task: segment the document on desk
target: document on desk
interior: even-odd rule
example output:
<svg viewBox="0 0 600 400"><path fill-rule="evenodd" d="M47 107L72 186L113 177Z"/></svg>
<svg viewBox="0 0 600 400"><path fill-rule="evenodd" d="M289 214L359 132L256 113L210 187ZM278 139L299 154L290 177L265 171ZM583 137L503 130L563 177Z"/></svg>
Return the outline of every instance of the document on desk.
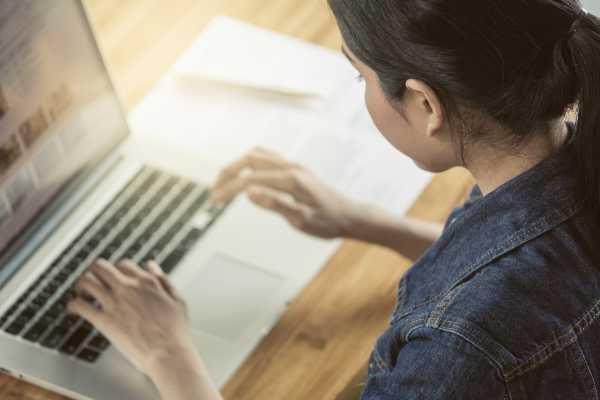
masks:
<svg viewBox="0 0 600 400"><path fill-rule="evenodd" d="M397 213L405 213L430 180L431 175L418 169L411 160L389 145L372 124L364 104L364 86L355 79L358 74L344 57L337 52L255 27L226 17L217 17L207 27L203 33L129 117L135 135L173 143L185 143L186 147L222 167L256 146L263 146L305 165L332 186L356 199L372 203Z"/></svg>

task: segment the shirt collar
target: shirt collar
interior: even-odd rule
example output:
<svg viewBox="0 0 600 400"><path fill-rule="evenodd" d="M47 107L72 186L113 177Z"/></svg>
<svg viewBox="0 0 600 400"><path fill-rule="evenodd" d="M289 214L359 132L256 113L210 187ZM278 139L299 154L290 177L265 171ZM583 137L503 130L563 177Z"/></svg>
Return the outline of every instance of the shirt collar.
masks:
<svg viewBox="0 0 600 400"><path fill-rule="evenodd" d="M576 212L574 167L571 154L565 149L551 156L534 167L506 183L487 195L470 202L461 215L444 232L440 238L403 278L403 285L410 289L405 295L403 310L407 313L423 304L433 301L443 296L471 275L501 256L550 230L573 216ZM476 187L474 195L481 194Z"/></svg>

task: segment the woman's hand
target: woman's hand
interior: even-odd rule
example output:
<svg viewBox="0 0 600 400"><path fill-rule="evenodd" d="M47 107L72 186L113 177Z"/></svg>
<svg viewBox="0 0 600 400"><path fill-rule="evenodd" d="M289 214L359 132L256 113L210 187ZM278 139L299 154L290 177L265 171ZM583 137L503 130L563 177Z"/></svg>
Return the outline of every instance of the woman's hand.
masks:
<svg viewBox="0 0 600 400"><path fill-rule="evenodd" d="M170 284L155 263L150 263L149 272L128 261L121 262L117 267L103 260L99 260L81 277L75 287L77 292L87 294L96 300L98 307L81 298L77 298L69 304L69 310L80 315L88 320L110 340L116 348L124 354L138 369L147 374L151 373L156 363L166 352L185 347L192 349L189 326L184 303L178 298Z"/></svg>
<svg viewBox="0 0 600 400"><path fill-rule="evenodd" d="M257 205L280 214L291 224L303 232L322 238L335 238L348 235L352 220L357 212L358 205L330 188L319 180L311 173L300 165L286 161L276 154L261 148L257 148L222 171L213 189L213 194L210 201L214 203L223 203L232 199L242 192L246 192L250 200Z"/></svg>
<svg viewBox="0 0 600 400"><path fill-rule="evenodd" d="M179 297L158 265L150 261L147 272L130 261L123 261L116 266L104 260L97 260L79 280L75 286L76 292L91 297L95 300L94 304L78 296L69 305L69 311L80 315L91 323L110 340L113 345L141 371L152 379L165 399L178 399L197 398L216 399L220 398L210 381L194 345L184 303ZM177 381L185 378L195 382L183 386Z"/></svg>

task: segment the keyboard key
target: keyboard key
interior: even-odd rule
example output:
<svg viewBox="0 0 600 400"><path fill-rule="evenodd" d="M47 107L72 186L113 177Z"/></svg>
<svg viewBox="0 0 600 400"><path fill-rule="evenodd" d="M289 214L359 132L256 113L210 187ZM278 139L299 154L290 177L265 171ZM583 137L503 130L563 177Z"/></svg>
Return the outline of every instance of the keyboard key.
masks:
<svg viewBox="0 0 600 400"><path fill-rule="evenodd" d="M155 199L151 199L146 205L146 207L152 210L156 209L160 201L160 198L153 198ZM139 225L139 224L140 223L136 224Z"/></svg>
<svg viewBox="0 0 600 400"><path fill-rule="evenodd" d="M142 239L143 238L139 238L129 247L132 249L138 251L140 250L146 245L147 241Z"/></svg>
<svg viewBox="0 0 600 400"><path fill-rule="evenodd" d="M82 350L77 354L77 358L78 358L84 361L92 363L96 361L99 357L100 353L92 349L86 348Z"/></svg>
<svg viewBox="0 0 600 400"><path fill-rule="evenodd" d="M59 280L52 280L52 281L48 283L47 290L48 292L52 294L56 293L63 283Z"/></svg>
<svg viewBox="0 0 600 400"><path fill-rule="evenodd" d="M94 329L93 325L89 322L85 320L82 320L82 322L80 328L87 329L85 330L90 330L90 331Z"/></svg>
<svg viewBox="0 0 600 400"><path fill-rule="evenodd" d="M19 307L17 305L13 305L12 307L8 309L4 316L5 317L10 318L16 312Z"/></svg>
<svg viewBox="0 0 600 400"><path fill-rule="evenodd" d="M81 266L81 262L70 261L64 268L63 271L65 271L67 273L71 273L77 270Z"/></svg>
<svg viewBox="0 0 600 400"><path fill-rule="evenodd" d="M39 308L34 306L29 306L19 314L29 321L30 320L34 318Z"/></svg>
<svg viewBox="0 0 600 400"><path fill-rule="evenodd" d="M223 206L221 205L212 205L208 210L208 212L214 215L215 215L221 212L223 208Z"/></svg>
<svg viewBox="0 0 600 400"><path fill-rule="evenodd" d="M79 252L74 256L78 259L82 259L86 260L90 253L90 251L86 248L84 247L83 249L79 250Z"/></svg>
<svg viewBox="0 0 600 400"><path fill-rule="evenodd" d="M169 244L171 240L171 237L164 237L161 239L155 244L154 249L155 249L160 252L166 248Z"/></svg>
<svg viewBox="0 0 600 400"><path fill-rule="evenodd" d="M50 269L54 268L55 266L53 265L45 272L37 278L37 279L33 284L28 291L32 290L32 289L37 287L45 280Z"/></svg>
<svg viewBox="0 0 600 400"><path fill-rule="evenodd" d="M60 352L67 354L74 354L81 345L86 339L91 332L91 330L85 327L78 327L60 348Z"/></svg>
<svg viewBox="0 0 600 400"><path fill-rule="evenodd" d="M98 333L89 341L88 346L101 351L104 350L110 346L110 343L102 334Z"/></svg>
<svg viewBox="0 0 600 400"><path fill-rule="evenodd" d="M18 335L25 327L27 323L27 321L22 319L18 317L10 324L6 330L6 332L12 335Z"/></svg>
<svg viewBox="0 0 600 400"><path fill-rule="evenodd" d="M198 209L200 209L204 204L208 198L210 193L208 190L205 190L202 194L195 199L192 204L191 207Z"/></svg>
<svg viewBox="0 0 600 400"><path fill-rule="evenodd" d="M156 260L159 255L160 255L161 251L158 249L155 248L151 250L143 257L143 259L148 261L152 260Z"/></svg>
<svg viewBox="0 0 600 400"><path fill-rule="evenodd" d="M187 247L196 243L200 238L203 235L204 231L200 229L194 228L192 228L186 235L184 239L183 240L183 245Z"/></svg>
<svg viewBox="0 0 600 400"><path fill-rule="evenodd" d="M55 304L65 309L67 305L72 299L74 295L72 290L67 290L56 300Z"/></svg>
<svg viewBox="0 0 600 400"><path fill-rule="evenodd" d="M173 271L177 265L183 258L185 256L185 252L178 251L174 251L162 261L161 266L162 268L165 273L169 273Z"/></svg>
<svg viewBox="0 0 600 400"><path fill-rule="evenodd" d="M47 330L48 326L45 322L46 321L39 321L32 326L23 337L27 340L33 342L37 342L42 336L45 332Z"/></svg>
<svg viewBox="0 0 600 400"><path fill-rule="evenodd" d="M43 294L48 297L51 297L55 292L51 290L51 289L47 284L42 290L40 293L41 294Z"/></svg>
<svg viewBox="0 0 600 400"><path fill-rule="evenodd" d="M58 302L54 304L47 310L46 315L50 317L51 318L57 318L62 315L65 311L65 306L62 302Z"/></svg>
<svg viewBox="0 0 600 400"><path fill-rule="evenodd" d="M127 251L123 253L122 258L123 259L134 259L137 254L139 252L132 249L128 249Z"/></svg>
<svg viewBox="0 0 600 400"><path fill-rule="evenodd" d="M162 221L166 221L172 214L174 210L175 206L174 205L170 205L170 207L162 211L156 218L156 222L154 222L152 226L158 225L159 228L162 222Z"/></svg>
<svg viewBox="0 0 600 400"><path fill-rule="evenodd" d="M101 242L103 238L94 236L95 237L90 238L87 244L85 245L91 248L96 249L97 247Z"/></svg>
<svg viewBox="0 0 600 400"><path fill-rule="evenodd" d="M146 230L146 233L156 233L162 226L166 218L164 219L157 218L156 221L149 225Z"/></svg>
<svg viewBox="0 0 600 400"><path fill-rule="evenodd" d="M98 257L106 260L110 260L112 257L114 252L109 250L104 250Z"/></svg>
<svg viewBox="0 0 600 400"><path fill-rule="evenodd" d="M165 237L170 237L174 236L183 229L185 225L183 222L178 221L174 223L169 230L165 235Z"/></svg>
<svg viewBox="0 0 600 400"><path fill-rule="evenodd" d="M30 295L33 291L33 289L29 289L24 295L20 296L18 300L16 301L15 306L19 307L20 306L28 299Z"/></svg>
<svg viewBox="0 0 600 400"><path fill-rule="evenodd" d="M197 185L194 183L187 183L183 189L182 188L182 193L184 193L186 195L190 193L195 189Z"/></svg>
<svg viewBox="0 0 600 400"><path fill-rule="evenodd" d="M61 326L57 326L44 338L45 339L41 342L42 346L52 349L54 349L59 346L62 341L68 332L69 330Z"/></svg>
<svg viewBox="0 0 600 400"><path fill-rule="evenodd" d="M136 243L140 244L142 247L144 246L152 239L152 235L146 234L142 234L138 239Z"/></svg>
<svg viewBox="0 0 600 400"><path fill-rule="evenodd" d="M58 324L59 326L68 330L69 329L75 326L81 319L81 318L75 315L71 314L64 314L64 315L60 320Z"/></svg>
<svg viewBox="0 0 600 400"><path fill-rule="evenodd" d="M67 280L68 280L71 275L73 271L70 271L64 270L55 275L54 280L57 282L63 283Z"/></svg>

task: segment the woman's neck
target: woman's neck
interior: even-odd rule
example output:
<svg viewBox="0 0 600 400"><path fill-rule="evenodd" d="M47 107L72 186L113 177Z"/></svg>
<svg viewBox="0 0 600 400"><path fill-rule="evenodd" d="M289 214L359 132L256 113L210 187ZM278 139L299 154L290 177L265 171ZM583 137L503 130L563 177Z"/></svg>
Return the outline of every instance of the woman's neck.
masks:
<svg viewBox="0 0 600 400"><path fill-rule="evenodd" d="M558 150L568 135L568 129L564 121L560 120L555 122L548 128L531 135L531 139L524 143L517 153L502 152L482 145L469 152L474 156L469 157L467 168L475 178L483 194L486 195L512 179L522 174L550 156Z"/></svg>

